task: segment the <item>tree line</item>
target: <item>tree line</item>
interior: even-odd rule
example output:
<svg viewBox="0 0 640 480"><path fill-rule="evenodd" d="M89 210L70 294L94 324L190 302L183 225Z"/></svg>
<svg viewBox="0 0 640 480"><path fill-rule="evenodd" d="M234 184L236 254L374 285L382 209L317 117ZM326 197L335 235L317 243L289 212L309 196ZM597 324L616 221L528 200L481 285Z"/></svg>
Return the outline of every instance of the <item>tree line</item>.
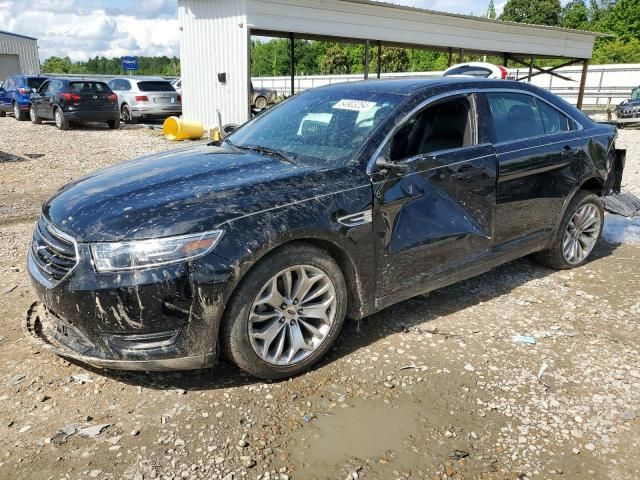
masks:
<svg viewBox="0 0 640 480"><path fill-rule="evenodd" d="M592 63L640 63L640 0L587 0L572 0L563 7L559 0L508 0L500 16L496 15L494 0L489 0L486 17L514 22L552 26L600 32L609 36L596 39ZM296 75L341 74L359 74L365 71L365 48L363 44L300 40L295 40ZM448 64L448 53L431 51L382 47L380 66L382 72L410 72L444 70ZM264 41L255 39L251 44L252 56L251 72L253 76L284 76L290 74L290 43L288 39L275 39ZM96 57L85 61L72 62L68 57L50 57L43 62L42 70L47 73L76 73L117 75L124 74L119 58ZM140 69L136 74L145 75L178 76L180 72L180 63L177 57L138 57ZM374 73L378 68L377 47L371 44L369 70ZM483 57L464 55L464 61L481 60ZM502 64L502 57L488 57L489 62ZM454 62L458 60L458 53L454 52Z"/></svg>

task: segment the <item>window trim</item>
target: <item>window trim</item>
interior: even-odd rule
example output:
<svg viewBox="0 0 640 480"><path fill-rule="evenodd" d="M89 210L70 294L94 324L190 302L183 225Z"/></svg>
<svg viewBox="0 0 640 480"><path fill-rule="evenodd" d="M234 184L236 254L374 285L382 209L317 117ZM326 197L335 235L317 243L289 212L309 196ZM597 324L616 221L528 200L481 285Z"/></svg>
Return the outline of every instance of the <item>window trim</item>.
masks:
<svg viewBox="0 0 640 480"><path fill-rule="evenodd" d="M369 176L374 173L375 162L390 139L404 123L416 113L430 104L443 98L454 95L467 94L500 93L519 93L537 98L546 103L573 121L577 128L569 132L581 131L585 129L583 124L577 120L571 115L542 97L536 93L512 88L478 88L476 87L451 91L433 96L423 101L403 117L386 136L367 163L366 172ZM566 131L548 135L549 136L570 133ZM502 145L502 143L491 143L495 146ZM541 136L532 138L542 138L547 134ZM515 143L512 141L503 143Z"/></svg>

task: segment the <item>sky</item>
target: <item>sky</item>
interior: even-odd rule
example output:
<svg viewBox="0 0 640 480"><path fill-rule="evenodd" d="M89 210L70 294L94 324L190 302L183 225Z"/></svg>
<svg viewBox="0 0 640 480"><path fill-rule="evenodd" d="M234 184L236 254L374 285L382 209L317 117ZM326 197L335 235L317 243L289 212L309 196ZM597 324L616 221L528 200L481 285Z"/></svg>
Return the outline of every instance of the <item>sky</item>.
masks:
<svg viewBox="0 0 640 480"><path fill-rule="evenodd" d="M0 0L0 29L39 38L40 56L42 60L50 56L68 56L73 60L85 60L94 56L119 57L125 55L161 56L179 56L179 41L177 15L177 0ZM391 3L456 13L482 15L486 13L489 0L395 0ZM504 3L502 0L495 0L498 13Z"/></svg>

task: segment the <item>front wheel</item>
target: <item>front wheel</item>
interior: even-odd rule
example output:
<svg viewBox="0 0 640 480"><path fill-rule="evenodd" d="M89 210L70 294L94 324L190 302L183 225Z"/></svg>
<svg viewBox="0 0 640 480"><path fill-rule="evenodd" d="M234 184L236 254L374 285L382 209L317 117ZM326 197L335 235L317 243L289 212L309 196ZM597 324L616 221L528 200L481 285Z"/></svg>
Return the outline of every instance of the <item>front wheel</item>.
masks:
<svg viewBox="0 0 640 480"><path fill-rule="evenodd" d="M575 268L584 264L592 252L601 235L604 224L604 210L603 203L597 195L587 191L580 191L575 195L567 209L551 246L547 250L534 254L533 258L541 264L558 270Z"/></svg>
<svg viewBox="0 0 640 480"><path fill-rule="evenodd" d="M346 314L347 302L346 284L340 268L332 258L321 250L306 244L297 244L284 247L261 261L247 274L230 300L221 325L221 342L223 351L238 367L255 376L267 379L275 379L292 376L304 371L323 357L333 344L341 329Z"/></svg>

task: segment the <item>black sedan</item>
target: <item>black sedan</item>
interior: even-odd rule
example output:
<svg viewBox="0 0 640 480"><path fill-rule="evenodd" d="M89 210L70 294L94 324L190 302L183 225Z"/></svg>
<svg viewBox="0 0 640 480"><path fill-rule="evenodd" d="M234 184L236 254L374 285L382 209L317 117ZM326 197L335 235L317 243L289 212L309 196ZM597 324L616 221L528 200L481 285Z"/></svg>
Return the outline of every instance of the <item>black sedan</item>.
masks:
<svg viewBox="0 0 640 480"><path fill-rule="evenodd" d="M615 149L615 127L596 123L559 98L533 86L516 82L455 78L433 80L408 79L327 86L298 94L241 127L221 143L156 154L109 168L68 185L44 205L28 256L28 269L38 298L24 323L28 334L54 353L100 367L137 370L189 369L213 366L220 352L252 375L268 378L286 377L301 372L319 360L333 344L347 316L358 320L399 301L482 273L511 260L531 254L546 266L564 270L585 264L600 236L604 218L601 196L620 187L625 151Z"/></svg>
<svg viewBox="0 0 640 480"><path fill-rule="evenodd" d="M104 82L73 79L56 78L45 81L36 92L32 94L29 109L31 121L35 124L39 124L44 120L54 120L57 127L62 130L67 130L72 122L82 123L95 122L107 123L110 129L117 129L120 125L120 114L116 95Z"/></svg>

